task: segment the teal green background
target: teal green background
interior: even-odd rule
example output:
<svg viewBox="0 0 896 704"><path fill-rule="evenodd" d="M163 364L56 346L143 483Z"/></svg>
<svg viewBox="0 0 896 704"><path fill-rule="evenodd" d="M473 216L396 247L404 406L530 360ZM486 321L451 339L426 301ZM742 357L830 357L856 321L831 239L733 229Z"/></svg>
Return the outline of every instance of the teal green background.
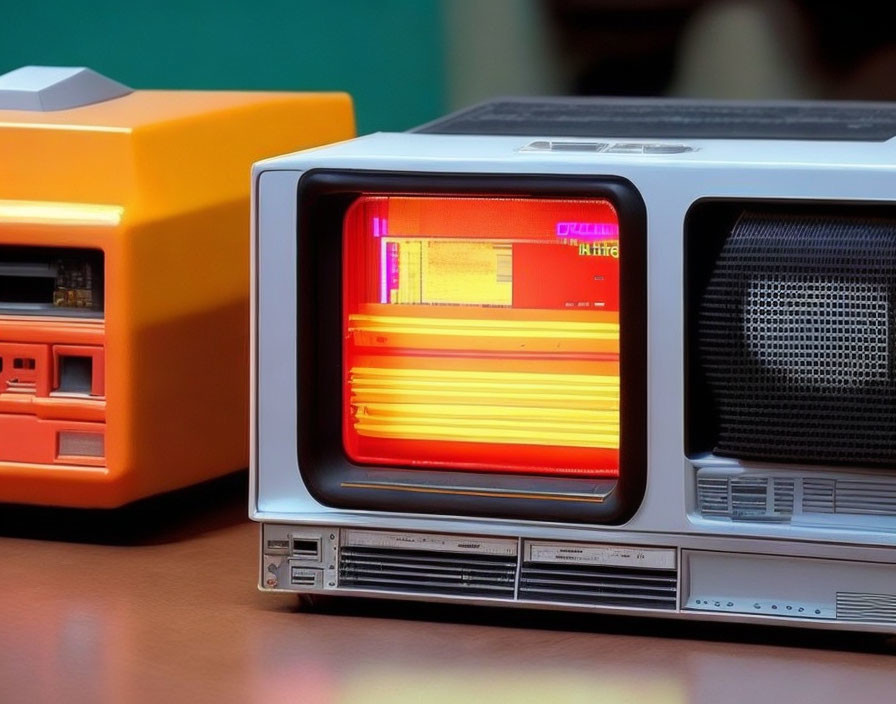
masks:
<svg viewBox="0 0 896 704"><path fill-rule="evenodd" d="M179 2L136 0L0 0L0 74L23 65L87 66L134 88L309 90L345 90L354 97L359 134L380 130L402 130L440 116L446 109L443 22L440 0L222 0L183 0Z"/></svg>

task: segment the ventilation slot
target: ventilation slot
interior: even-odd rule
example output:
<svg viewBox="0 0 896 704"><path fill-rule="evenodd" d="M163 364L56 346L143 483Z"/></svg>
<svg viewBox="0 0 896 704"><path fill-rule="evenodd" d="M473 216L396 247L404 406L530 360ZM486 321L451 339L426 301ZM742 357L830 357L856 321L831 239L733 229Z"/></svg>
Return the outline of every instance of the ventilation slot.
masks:
<svg viewBox="0 0 896 704"><path fill-rule="evenodd" d="M747 478L735 479L731 481L731 518L743 518L747 519L765 517L768 513L768 478Z"/></svg>
<svg viewBox="0 0 896 704"><path fill-rule="evenodd" d="M757 521L777 521L788 520L792 517L794 502L794 481L790 479L759 477L738 477L732 478L713 476L702 476L697 479L698 504L701 515L705 517L726 517L734 520Z"/></svg>
<svg viewBox="0 0 896 704"><path fill-rule="evenodd" d="M859 515L896 516L896 482L875 480L841 479L804 479L803 484L803 494L802 509L804 513L815 513Z"/></svg>
<svg viewBox="0 0 896 704"><path fill-rule="evenodd" d="M791 516L793 512L794 504L795 483L793 480L781 479L773 479L773 506L775 514Z"/></svg>
<svg viewBox="0 0 896 704"><path fill-rule="evenodd" d="M513 598L514 593L517 562L515 557L451 553L421 550L359 547L342 547L340 552L339 571L339 587L386 591Z"/></svg>
<svg viewBox="0 0 896 704"><path fill-rule="evenodd" d="M896 516L896 482L881 480L806 478L799 480L777 477L742 477L698 476L697 483L698 508L701 516L729 518L733 520L789 520L794 512L796 480L802 484L801 508L803 513Z"/></svg>
<svg viewBox="0 0 896 704"><path fill-rule="evenodd" d="M804 513L834 513L835 509L834 497L835 489L835 481L826 479L803 479L803 493L802 508Z"/></svg>
<svg viewBox="0 0 896 704"><path fill-rule="evenodd" d="M709 477L702 477L697 480L698 502L701 515L726 517L730 516L729 483L727 478Z"/></svg>
<svg viewBox="0 0 896 704"><path fill-rule="evenodd" d="M676 605L676 570L637 569L621 567L551 564L525 562L521 572L519 598L525 600L662 609L674 609Z"/></svg>
<svg viewBox="0 0 896 704"><path fill-rule="evenodd" d="M896 596L883 594L876 594L845 592L838 592L836 596L836 618L839 620L861 622L877 622L896 623Z"/></svg>
<svg viewBox="0 0 896 704"><path fill-rule="evenodd" d="M896 485L890 482L838 480L836 484L835 503L835 513L896 516Z"/></svg>

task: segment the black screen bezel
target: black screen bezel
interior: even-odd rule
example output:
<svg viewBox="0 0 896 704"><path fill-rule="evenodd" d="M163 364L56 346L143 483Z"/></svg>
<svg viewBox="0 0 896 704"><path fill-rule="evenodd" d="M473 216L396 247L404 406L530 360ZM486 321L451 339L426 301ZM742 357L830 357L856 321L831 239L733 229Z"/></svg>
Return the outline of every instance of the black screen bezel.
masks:
<svg viewBox="0 0 896 704"><path fill-rule="evenodd" d="M618 177L390 172L354 170L314 170L306 172L298 182L297 255L297 463L304 483L314 498L324 505L347 509L587 523L618 524L627 521L641 505L646 484L647 462L647 402L646 212L642 197L631 182ZM614 204L620 222L620 319L626 321L620 327L620 477L604 501L547 498L539 496L468 494L393 491L357 487L383 471L406 472L417 483L443 484L449 470L365 466L351 462L342 446L342 262L343 218L350 204L362 194L457 195L574 198L603 198ZM531 476L501 474L502 488L516 480L523 491ZM550 477L560 492L568 477Z"/></svg>

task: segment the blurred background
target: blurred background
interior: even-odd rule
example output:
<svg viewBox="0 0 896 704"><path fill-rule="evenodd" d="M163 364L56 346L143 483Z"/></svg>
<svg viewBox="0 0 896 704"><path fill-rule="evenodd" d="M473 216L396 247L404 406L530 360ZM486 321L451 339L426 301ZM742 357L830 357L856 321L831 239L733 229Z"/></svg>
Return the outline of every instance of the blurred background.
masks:
<svg viewBox="0 0 896 704"><path fill-rule="evenodd" d="M111 0L3 2L0 23L0 74L24 64L86 65L135 88L346 90L355 97L359 132L405 129L491 96L516 94L657 95L739 98L821 98L896 99L896 37L886 3L852 0L848 4L807 0L375 0L266 0L262 2L189 0L173 3Z"/></svg>

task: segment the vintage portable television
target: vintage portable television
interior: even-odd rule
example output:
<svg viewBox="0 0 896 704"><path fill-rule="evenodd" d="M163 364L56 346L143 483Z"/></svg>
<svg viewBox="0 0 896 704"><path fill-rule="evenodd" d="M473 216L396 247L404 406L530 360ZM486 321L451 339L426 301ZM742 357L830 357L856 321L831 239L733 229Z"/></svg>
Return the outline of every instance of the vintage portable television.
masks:
<svg viewBox="0 0 896 704"><path fill-rule="evenodd" d="M252 517L261 522L260 587L270 591L419 599L896 633L896 121L896 106L872 104L666 102L654 100L503 100L484 104L404 134L376 134L313 152L264 161L255 166Z"/></svg>
<svg viewBox="0 0 896 704"><path fill-rule="evenodd" d="M0 501L80 507L112 507L248 466L249 174L253 160L353 136L353 114L349 96L336 93L271 93L132 90L87 69L28 67L0 76Z"/></svg>

